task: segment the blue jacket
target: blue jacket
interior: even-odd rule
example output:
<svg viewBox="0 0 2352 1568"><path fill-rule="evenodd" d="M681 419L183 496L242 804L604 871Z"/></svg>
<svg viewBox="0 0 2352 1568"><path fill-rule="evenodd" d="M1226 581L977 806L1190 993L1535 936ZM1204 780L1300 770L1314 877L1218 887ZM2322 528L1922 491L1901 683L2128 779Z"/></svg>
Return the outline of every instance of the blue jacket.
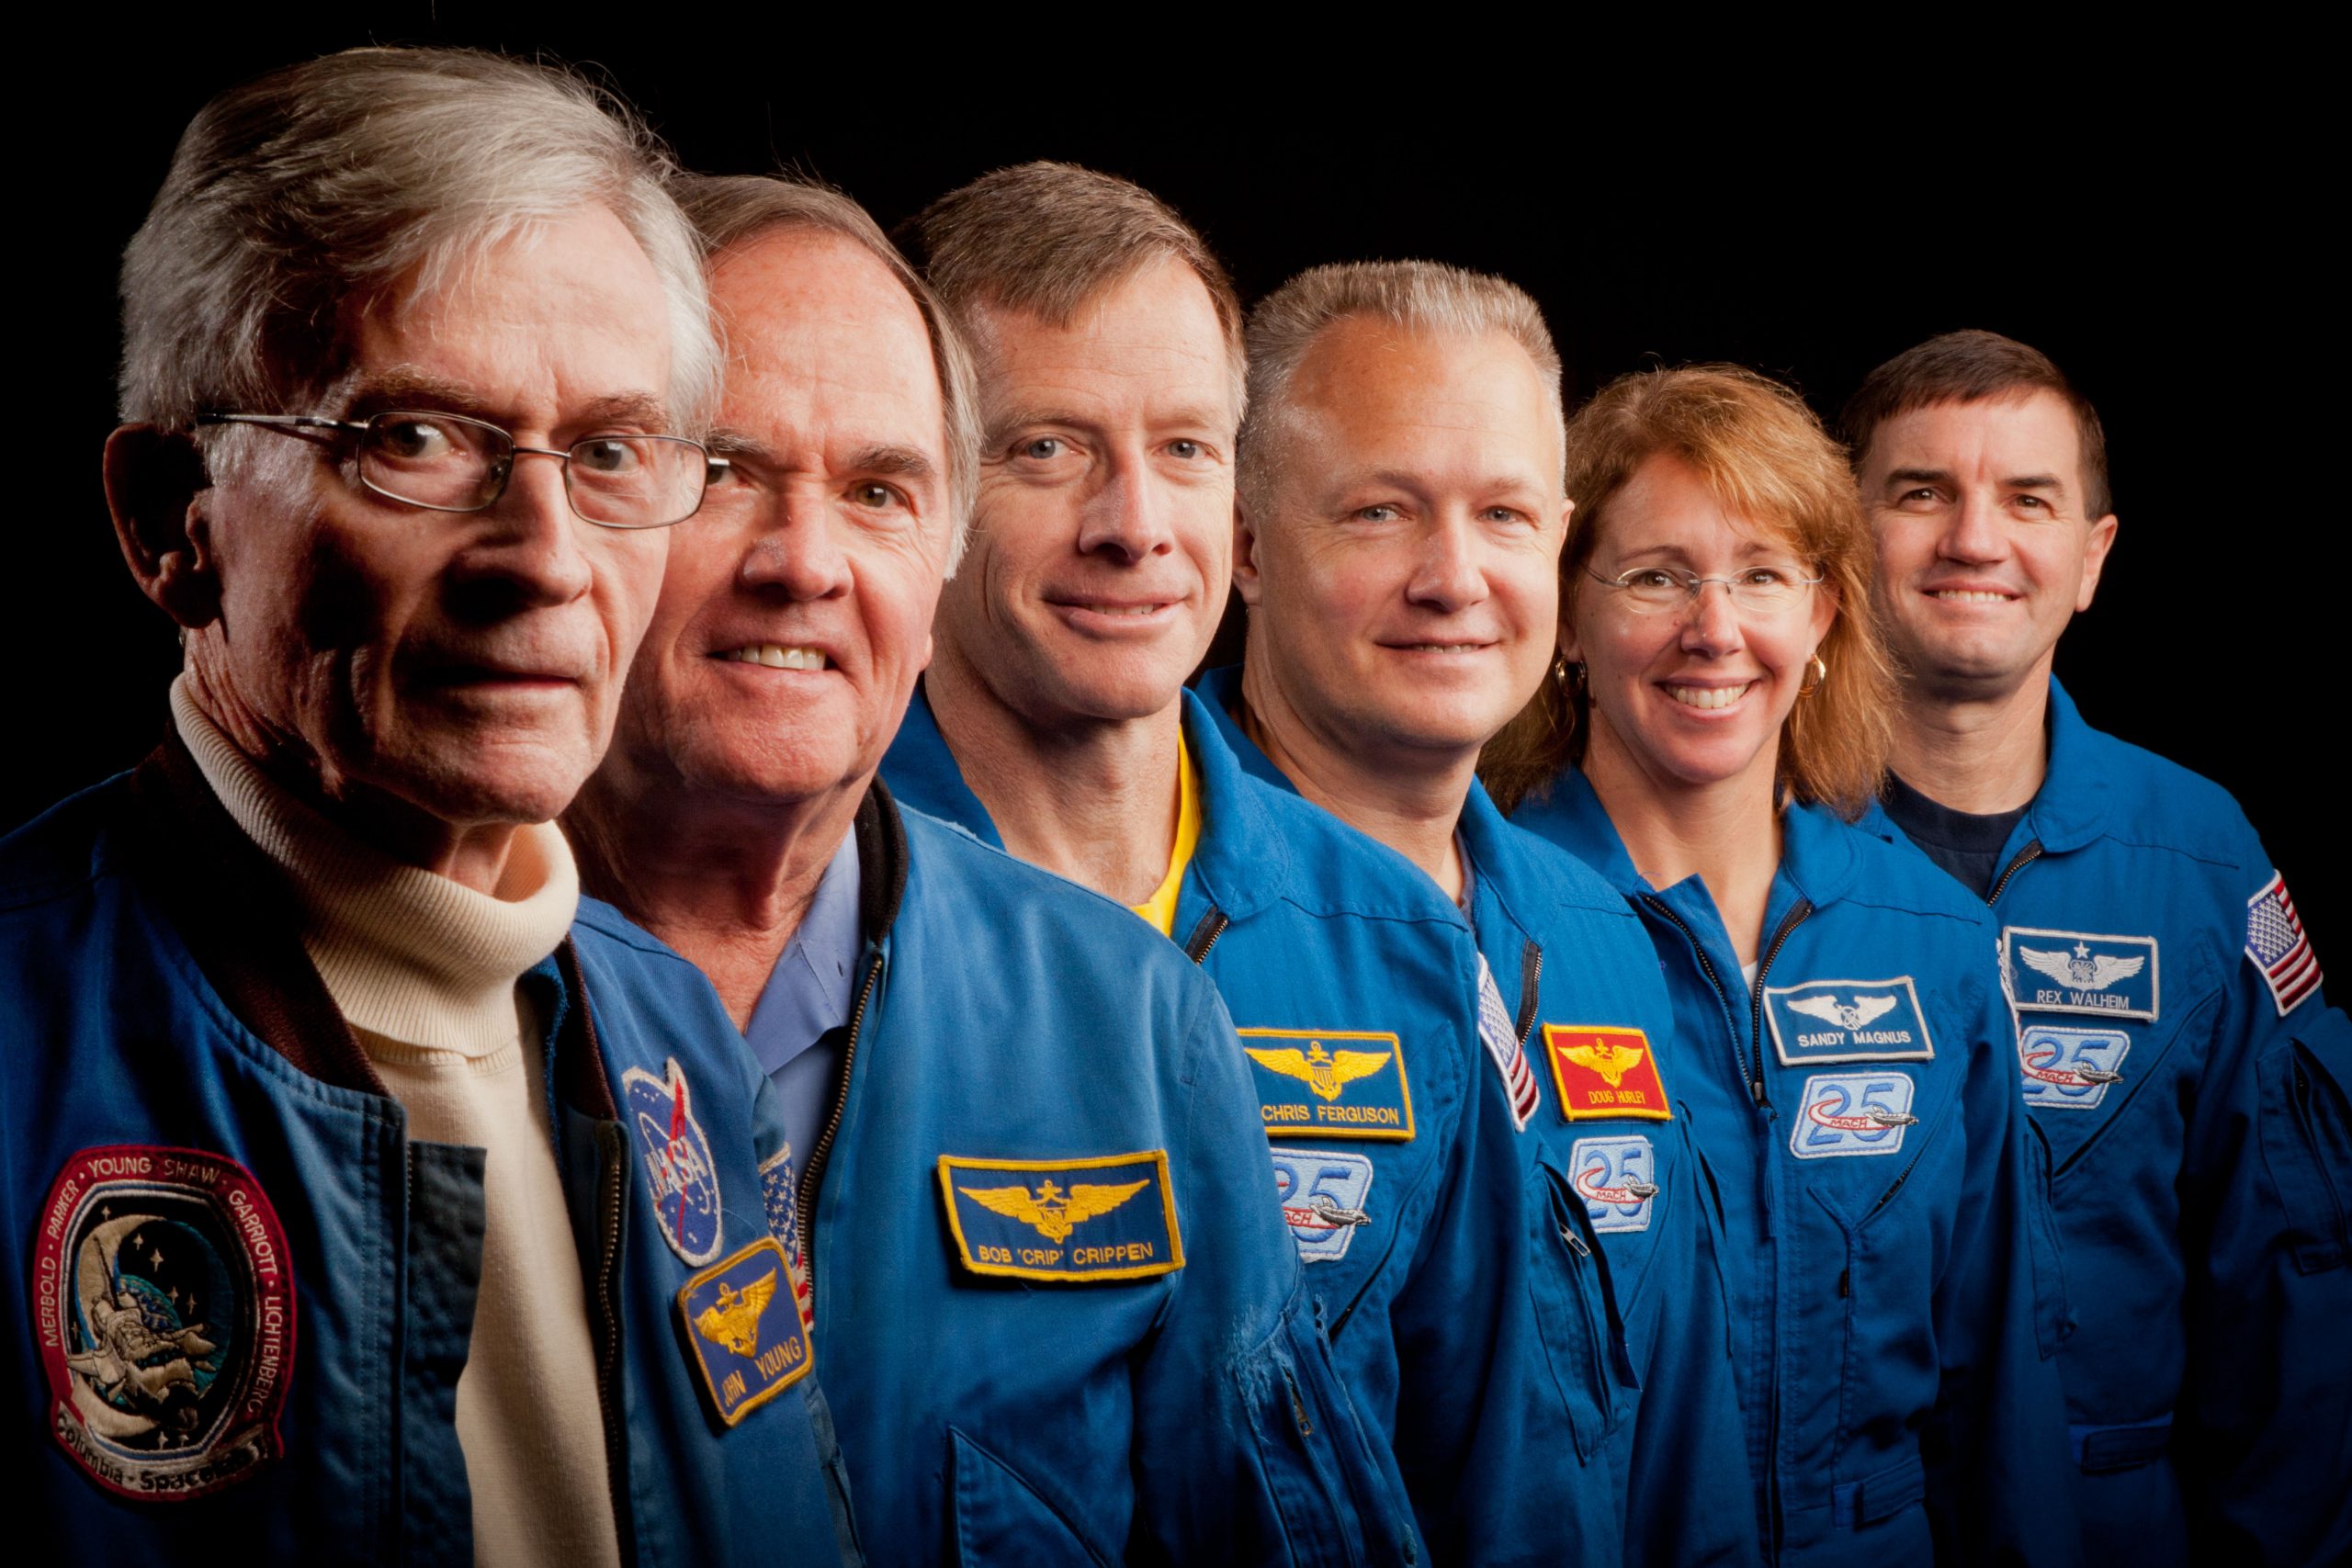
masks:
<svg viewBox="0 0 2352 1568"><path fill-rule="evenodd" d="M457 1382L468 1357L484 1216L483 1151L408 1140L401 1104L388 1097L301 949L274 868L237 830L175 738L140 770L73 798L0 843L0 1190L15 1342L8 1391L37 1533L105 1561L472 1562L470 1500L454 1423ZM567 944L526 978L550 1023L545 1079L594 1333L623 1560L699 1564L768 1561L779 1539L815 1558L854 1560L839 1454L763 1209L771 1129L758 1076L706 981L610 911L587 904ZM775 1304L727 1319L745 1358L692 1326L730 1285Z"/></svg>
<svg viewBox="0 0 2352 1568"><path fill-rule="evenodd" d="M1584 863L1509 823L1474 782L1458 829L1470 865L1473 931L1511 1014L1510 1032L1530 1068L1519 1103L1533 1110L1518 1134L1532 1252L1531 1304L1508 1328L1527 1341L1521 1355L1550 1374L1523 1380L1524 1409L1490 1412L1481 1438L1515 1487L1487 1504L1464 1556L1478 1562L1558 1562L1561 1528L1586 1542L1585 1560L1645 1563L1756 1561L1758 1552L1721 1271L1710 1210L1688 1135L1690 1116L1668 1102L1683 1077L1670 1006L1651 944L1623 898ZM1240 671L1233 667L1204 676L1199 691L1247 773L1288 793L1295 787L1236 724ZM1607 1365L1595 1401L1574 1371L1596 1358ZM1510 1100L1510 1077L1495 1076L1490 1089Z"/></svg>
<svg viewBox="0 0 2352 1568"><path fill-rule="evenodd" d="M838 1100L798 1191L798 1234L813 1239L814 1317L820 1362L856 1484L864 1546L878 1563L1115 1562L1126 1556L1197 1562L1393 1562L1404 1557L1403 1494L1358 1426L1306 1301L1295 1251L1267 1192L1272 1179L1250 1082L1216 988L1149 927L1110 902L894 804L877 784L857 816L864 937Z"/></svg>
<svg viewBox="0 0 2352 1568"><path fill-rule="evenodd" d="M2052 1156L2052 1192L2078 1327L2061 1357L2079 1508L2090 1555L2143 1568L2179 1562L2312 1563L2352 1558L2352 1028L2319 994L2317 968L2277 889L2272 863L2233 799L2209 781L2089 728L2056 682L2051 684L2047 776L2004 851L1991 904L2019 1024L2023 1098ZM1863 825L1896 840L1900 830L1876 811Z"/></svg>
<svg viewBox="0 0 2352 1568"><path fill-rule="evenodd" d="M1202 784L1202 835L1182 885L1175 920L1186 953L1208 972L1238 1029L1273 1153L1275 1188L1262 1201L1287 1219L1305 1264L1309 1294L1359 1414L1390 1449L1435 1558L1452 1562L1483 1488L1507 1486L1510 1475L1472 1472L1480 1411L1524 1372L1498 1358L1501 1325L1524 1288L1518 1168L1508 1111L1498 1097L1476 1093L1487 1066L1460 998L1475 982L1476 958L1466 927L1425 875L1306 803L1246 778L1206 711L1186 694L1185 734ZM883 767L899 798L996 840L920 693ZM1598 1357L1575 1371L1595 1403L1604 1398Z"/></svg>
<svg viewBox="0 0 2352 1568"><path fill-rule="evenodd" d="M1690 1129L1720 1199L1737 1364L1758 1529L1776 1561L1807 1564L2076 1560L2054 1364L2064 1309L2057 1251L2013 1089L2014 1034L1990 956L1995 934L1982 908L1915 853L1899 852L1814 807L1790 807L1752 991L1705 886L1696 876L1660 891L1644 882L1585 778L1571 771L1514 819L1584 859L1626 896L1649 929L1683 1030L1677 1098L1691 1102Z"/></svg>

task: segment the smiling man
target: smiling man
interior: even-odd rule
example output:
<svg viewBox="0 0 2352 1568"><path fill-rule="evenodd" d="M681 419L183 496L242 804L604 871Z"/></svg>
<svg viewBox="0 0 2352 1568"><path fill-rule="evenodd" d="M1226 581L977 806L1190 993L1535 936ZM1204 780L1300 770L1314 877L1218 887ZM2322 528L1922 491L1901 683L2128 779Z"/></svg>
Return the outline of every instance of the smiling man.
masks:
<svg viewBox="0 0 2352 1568"><path fill-rule="evenodd" d="M874 775L932 651L931 614L957 555L976 465L970 363L932 295L860 209L839 194L785 180L690 181L682 194L709 248L712 298L731 352L713 447L728 461L693 529L679 532L660 604L636 665L614 753L570 818L590 882L708 973L779 1091L792 1153L772 1168L765 1199L788 1235L858 1496L863 1543L881 1562L1117 1561L1132 1552L1179 1562L1394 1558L1378 1470L1327 1359L1285 1229L1265 1194L1269 1172L1246 1071L1216 991L1172 947L1114 906L898 806Z"/></svg>
<svg viewBox="0 0 2352 1568"><path fill-rule="evenodd" d="M133 578L182 630L165 742L136 773L78 795L0 845L0 994L6 994L7 1251L20 1262L10 1400L48 1438L24 1455L36 1531L102 1557L594 1564L652 1559L732 1562L779 1533L822 1559L847 1548L845 1497L800 1325L757 1307L785 1262L753 1200L769 1138L763 1090L706 985L605 909L581 908L572 858L551 822L598 761L662 580L669 527L695 513L707 471L696 442L716 363L692 232L660 183L664 159L620 107L571 77L483 54L364 50L285 69L216 98L193 121L124 264L123 419L106 447L106 492Z"/></svg>
<svg viewBox="0 0 2352 1568"><path fill-rule="evenodd" d="M2210 782L2089 727L2051 672L2056 644L2076 613L2089 608L2116 536L2104 436L2096 411L2046 355L1991 332L1959 332L1917 345L1873 370L1845 414L1878 545L1882 618L1902 669L1904 710L1878 830L1910 840L1992 906L2018 1030L2022 1091L2045 1149L2077 1329L2062 1354L2086 1553L2096 1562L2320 1562L2352 1553L2352 1372L2340 1337L2352 1308L2346 1194L2352 1194L2352 1029L2321 997L2320 971L2282 881L2234 801Z"/></svg>
<svg viewBox="0 0 2352 1568"><path fill-rule="evenodd" d="M1476 989L1463 996L1492 1066L1482 1094L1508 1112L1528 1247L1488 1259L1498 1274L1525 1274L1500 1334L1521 1371L1490 1393L1480 1423L1493 1461L1458 1488L1431 1533L1442 1558L1481 1562L1558 1560L1637 1563L1743 1561L1755 1541L1720 1277L1686 1118L1672 1098L1687 1069L1649 941L1617 893L1581 863L1505 820L1475 777L1482 748L1524 707L1552 664L1558 615L1557 567L1566 525L1559 358L1534 301L1506 281L1427 262L1314 267L1262 300L1250 318L1250 400L1242 439L1235 579L1250 612L1245 666L1208 676L1203 690L1246 769L1306 796L1414 863L1467 917L1480 950ZM1547 1308L1582 1295L1600 1304L1605 1343L1587 1345L1575 1316Z"/></svg>

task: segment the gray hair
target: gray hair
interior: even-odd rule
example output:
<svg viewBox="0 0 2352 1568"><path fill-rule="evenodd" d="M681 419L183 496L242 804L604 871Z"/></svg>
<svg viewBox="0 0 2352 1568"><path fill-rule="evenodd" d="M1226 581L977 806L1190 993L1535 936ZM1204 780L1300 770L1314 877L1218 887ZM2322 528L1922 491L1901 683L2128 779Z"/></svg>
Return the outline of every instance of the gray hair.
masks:
<svg viewBox="0 0 2352 1568"><path fill-rule="evenodd" d="M1561 358L1537 304L1524 290L1503 278L1439 263L1415 260L1325 265L1298 274L1254 307L1248 322L1248 410L1238 445L1237 483L1251 513L1262 514L1273 481L1273 428L1288 413L1287 398L1296 371L1322 333L1347 318L1368 317L1413 333L1473 337L1501 333L1527 353L1544 386L1555 427L1562 432L1560 477L1565 478L1566 446Z"/></svg>
<svg viewBox="0 0 2352 1568"><path fill-rule="evenodd" d="M990 307L1032 314L1056 327L1067 326L1089 300L1162 258L1177 258L1193 272L1208 293L1226 341L1237 415L1246 394L1242 309L1228 273L1201 235L1171 208L1133 182L1069 164L1037 161L991 172L939 198L900 228L899 236L962 329L978 346L988 341L976 318L978 308Z"/></svg>
<svg viewBox="0 0 2352 1568"><path fill-rule="evenodd" d="M908 291L928 331L943 407L953 532L945 567L951 578L963 553L977 492L981 439L976 372L969 349L939 298L860 205L841 191L796 176L682 176L673 180L672 190L698 232L707 258L773 230L802 229L839 235L865 249Z"/></svg>
<svg viewBox="0 0 2352 1568"><path fill-rule="evenodd" d="M662 184L671 160L637 116L615 96L571 73L468 50L356 49L283 68L211 99L190 122L145 220L126 249L120 278L124 342L118 392L122 420L181 429L209 410L311 412L291 403L324 394L345 370L346 310L412 280L425 291L447 284L491 245L598 203L609 209L637 240L659 277L667 301L672 353L669 417L683 434L698 434L717 388L718 363L694 236Z"/></svg>

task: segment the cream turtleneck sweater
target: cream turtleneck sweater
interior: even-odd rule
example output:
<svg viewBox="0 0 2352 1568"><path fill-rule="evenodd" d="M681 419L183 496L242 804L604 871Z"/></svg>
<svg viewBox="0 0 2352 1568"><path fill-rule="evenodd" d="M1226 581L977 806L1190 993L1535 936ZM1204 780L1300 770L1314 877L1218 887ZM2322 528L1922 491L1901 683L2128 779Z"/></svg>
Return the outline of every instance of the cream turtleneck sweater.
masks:
<svg viewBox="0 0 2352 1568"><path fill-rule="evenodd" d="M544 1021L529 1010L516 982L562 941L579 903L577 871L564 839L551 823L519 829L495 897L395 860L356 839L266 776L197 705L182 679L170 691L175 722L208 784L243 830L286 874L301 913L303 946L381 1079L404 1109L411 1139L484 1148L487 1220L469 1359L457 1389L456 1424L469 1483L478 1563L599 1568L619 1562L582 1276L552 1146L544 1087Z"/></svg>

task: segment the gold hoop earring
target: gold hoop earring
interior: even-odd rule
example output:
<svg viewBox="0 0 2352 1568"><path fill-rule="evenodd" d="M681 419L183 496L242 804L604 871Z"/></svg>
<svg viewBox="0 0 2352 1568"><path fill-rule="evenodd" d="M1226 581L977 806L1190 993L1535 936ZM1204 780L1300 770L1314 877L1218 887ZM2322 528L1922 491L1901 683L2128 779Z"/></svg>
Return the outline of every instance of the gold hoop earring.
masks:
<svg viewBox="0 0 2352 1568"><path fill-rule="evenodd" d="M1828 673L1826 661L1817 651L1811 660L1811 678L1809 682L1801 685L1797 695L1801 698L1812 696L1826 681Z"/></svg>

